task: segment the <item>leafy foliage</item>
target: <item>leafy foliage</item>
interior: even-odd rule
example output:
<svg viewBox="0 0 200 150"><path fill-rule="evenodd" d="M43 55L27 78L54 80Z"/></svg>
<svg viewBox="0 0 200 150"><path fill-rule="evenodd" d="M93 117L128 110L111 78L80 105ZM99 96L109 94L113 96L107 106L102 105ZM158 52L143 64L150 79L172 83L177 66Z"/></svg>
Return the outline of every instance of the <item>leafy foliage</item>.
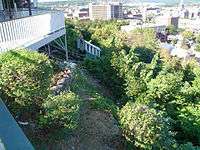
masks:
<svg viewBox="0 0 200 150"><path fill-rule="evenodd" d="M178 30L175 26L171 25L169 26L168 26L166 30L167 30L168 34L176 35L178 32Z"/></svg>
<svg viewBox="0 0 200 150"><path fill-rule="evenodd" d="M91 108L99 110L104 110L112 113L115 118L118 118L118 113L117 115L118 111L118 107L109 99L104 98L100 96L98 96L98 97L91 101Z"/></svg>
<svg viewBox="0 0 200 150"><path fill-rule="evenodd" d="M67 45L70 52L72 52L76 50L76 44L77 44L76 42L79 37L80 37L80 33L76 28L71 22L67 20L65 24L66 24L67 39L68 44Z"/></svg>
<svg viewBox="0 0 200 150"><path fill-rule="evenodd" d="M42 127L58 129L58 128L63 127L70 129L73 129L77 127L79 122L80 109L81 101L78 97L78 96L71 92L67 93L63 93L57 96L52 96L50 95L44 103L43 105L44 111L44 115L41 116L39 122Z"/></svg>
<svg viewBox="0 0 200 150"><path fill-rule="evenodd" d="M196 45L195 49L196 51L200 51L200 33L196 38Z"/></svg>
<svg viewBox="0 0 200 150"><path fill-rule="evenodd" d="M164 118L160 112L156 112L156 110L148 107L144 105L129 102L122 108L119 117L120 115L120 122L124 131L125 136L129 141L134 143L135 146L140 148L147 149L169 149L173 146L174 142L172 138L171 137L169 129L168 120Z"/></svg>
<svg viewBox="0 0 200 150"><path fill-rule="evenodd" d="M180 113L178 117L180 121L181 125L182 130L183 128L184 133L187 137L189 139L195 143L193 144L197 144L200 143L200 105L189 105L184 107L180 110L179 114Z"/></svg>
<svg viewBox="0 0 200 150"><path fill-rule="evenodd" d="M179 150L199 150L200 148L200 147L196 147L191 144L193 143L185 143L187 144L182 144L176 149Z"/></svg>
<svg viewBox="0 0 200 150"><path fill-rule="evenodd" d="M162 105L163 104L167 103L165 102L169 102L174 99L175 99L176 94L180 91L181 86L182 82L182 75L180 74L167 73L168 74L159 74L156 78L151 80L148 84L148 88L147 95L148 99L155 100Z"/></svg>
<svg viewBox="0 0 200 150"><path fill-rule="evenodd" d="M40 54L36 52L31 52L27 50L13 50L0 54L0 88L4 95L8 96L8 102L13 110L16 110L16 112L21 112L26 110L33 113L35 109L41 108L44 99L48 96L51 79L53 72L53 68L51 63L45 55Z"/></svg>
<svg viewBox="0 0 200 150"><path fill-rule="evenodd" d="M199 112L194 108L198 108L200 97L200 77L200 71L199 67L194 60L188 62L184 62L178 58L172 57L163 50L159 48L155 32L150 29L138 29L128 34L119 31L121 24L114 21L106 22L92 22L84 23L86 27L79 25L78 26L83 28L84 37L96 45L100 46L102 50L102 57L94 60L89 59L85 59L83 66L90 71L90 73L94 74L111 90L115 98L115 102L121 106L125 105L127 101L131 101L127 105L122 108L123 114L123 118L128 118L130 119L136 117L140 119L142 115L128 108L139 108L146 104L147 112L154 114L161 111L165 113L167 118L173 118L172 124L170 124L171 129L177 134L173 135L179 144L183 144L189 142L193 143L195 145L200 145L198 138L198 132L194 132L199 129L197 128ZM133 132L128 129L129 124L128 121L121 126L125 131L127 139L135 142L134 137L136 133L141 133L144 131L138 128ZM195 39L193 33L185 31L183 34L185 43L187 46L187 41ZM138 146L141 148L146 148L150 149L154 147L150 143L151 140L147 138L146 142ZM154 144L160 148L167 149L165 146L158 145ZM155 118L164 118L158 114ZM150 129L145 132L153 133ZM149 118L152 122L156 124L157 122L153 122L149 116ZM171 32L175 32L173 28ZM195 109L195 113L191 111ZM160 125L158 121L157 127ZM195 122L195 126L191 124ZM187 130L184 126L188 126ZM126 106L127 106L127 111L125 111ZM189 125L189 120L192 120ZM135 115L130 115L132 113ZM167 129L168 134L170 134Z"/></svg>
<svg viewBox="0 0 200 150"><path fill-rule="evenodd" d="M194 35L192 31L184 31L182 34L185 39L193 39L194 37Z"/></svg>

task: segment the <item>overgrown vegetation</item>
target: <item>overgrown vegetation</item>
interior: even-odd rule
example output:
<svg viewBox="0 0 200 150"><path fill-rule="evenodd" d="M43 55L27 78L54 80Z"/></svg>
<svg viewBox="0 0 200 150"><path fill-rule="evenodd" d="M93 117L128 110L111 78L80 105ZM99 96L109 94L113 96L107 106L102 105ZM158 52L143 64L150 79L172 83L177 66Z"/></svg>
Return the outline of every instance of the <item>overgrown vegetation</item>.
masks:
<svg viewBox="0 0 200 150"><path fill-rule="evenodd" d="M195 61L184 62L176 58L171 57L166 53L159 49L156 36L153 30L147 29L139 29L127 35L120 32L120 26L124 23L115 21L106 22L75 22L74 24L82 34L84 38L101 47L103 50L101 58L95 60L87 59L84 61L83 66L89 70L93 74L97 76L112 92L115 98L115 103L121 107L121 117L120 121L123 129L128 140L132 139L133 147L135 146L142 149L154 149L154 145L158 145L159 149L170 149L164 144L156 143L160 140L154 140L159 137L160 138L167 136L174 144L167 143L171 146L173 145L173 149L184 149L189 146L192 149L198 148L200 144L198 136L199 134L199 103L200 105L199 96L200 91L199 84L199 75L200 69L198 65ZM159 120L158 123L150 117L145 117L140 120L142 114L137 113L137 109L144 105L148 110L143 112L143 116L148 116L149 112ZM161 126L166 128L165 136L156 133L162 130L150 130L154 122L157 127ZM147 131L143 133L143 130L130 125L132 124L139 125L145 119L147 123L145 127ZM189 40L193 34L184 32L184 38ZM144 143L137 143L143 138L147 138ZM155 112L161 112L166 115L160 115ZM160 120L165 120L162 124L158 124ZM154 138L149 135L156 135L156 138ZM168 123L164 123L167 119ZM86 26L82 24L87 24ZM150 137L148 141L148 136Z"/></svg>
<svg viewBox="0 0 200 150"><path fill-rule="evenodd" d="M196 45L195 50L199 52L200 52L200 33L198 36L197 34L196 41Z"/></svg>
<svg viewBox="0 0 200 150"><path fill-rule="evenodd" d="M55 133L60 132L64 129L76 129L80 123L79 119L83 100L87 100L84 104L84 108L112 113L114 117L118 120L119 124L123 131L124 137L127 141L127 149L176 149L181 150L190 149L192 150L199 149L200 141L200 68L196 61L192 60L185 62L169 55L159 48L158 42L154 31L150 29L138 29L128 34L120 32L120 26L127 22L115 21L97 21L93 22L89 21L83 22L75 21L67 22L67 31L71 34L68 38L69 43L69 47L72 51L76 51L76 38L80 36L98 46L102 49L101 57L96 59L86 58L81 64L82 69L74 70L73 79L68 91L56 96L51 94L49 90L56 64L52 64L47 57L42 54L25 50L18 51L14 50L4 53L0 55L0 89L1 93L9 107L15 115L24 116L24 114L29 114L25 118L36 126L34 134L41 133L48 137L46 140ZM94 86L95 82L91 82L84 69L86 69L100 81L112 94L109 98L102 94L103 91ZM184 33L186 39L190 41L191 33ZM43 141L39 137L39 142Z"/></svg>
<svg viewBox="0 0 200 150"><path fill-rule="evenodd" d="M131 102L129 102L121 109L120 116L120 120L122 127L124 130L125 137L127 138L129 142L139 148L144 149L173 149L174 143L175 143L170 131L169 120L163 116L162 112L158 112L154 109L144 105Z"/></svg>
<svg viewBox="0 0 200 150"><path fill-rule="evenodd" d="M6 102L10 107L15 114L16 115L20 115L24 113L28 113L30 117L41 108L44 101L49 94L49 88L51 80L53 73L53 68L50 61L47 57L36 52L32 52L25 50L12 50L7 52L0 55L0 89L5 97Z"/></svg>
<svg viewBox="0 0 200 150"><path fill-rule="evenodd" d="M92 109L98 110L105 111L112 113L112 114L117 120L118 116L118 108L114 102L109 98L104 96L103 93L99 92L102 90L96 88L95 85L91 85L93 84L88 82L91 82L85 74L87 74L88 73L83 73L83 71L77 70L76 71L74 74L74 81L72 85L71 86L71 90L79 95L84 99L85 98L89 98L90 102L89 103L89 107Z"/></svg>
<svg viewBox="0 0 200 150"><path fill-rule="evenodd" d="M40 141L54 139L54 143L56 138L61 133L59 132L70 131L76 129L79 123L80 112L81 102L79 96L72 92L68 91L56 96L50 91L50 87L52 80L53 75L55 70L59 70L57 65L53 62L46 56L37 52L33 52L25 49L19 50L11 50L1 54L0 57L0 89L1 93L0 97L4 100L14 117L19 121L24 121L34 125L32 126L28 125L29 132L27 132L28 136L30 133L30 139L34 141L33 144L35 144L35 141ZM50 138L45 140L45 137L49 137Z"/></svg>
<svg viewBox="0 0 200 150"><path fill-rule="evenodd" d="M79 121L80 109L81 105L81 101L78 96L74 93L70 92L66 93L61 93L61 94L57 96L49 95L47 99L44 103L43 106L45 114L40 117L39 124L44 128L54 129L58 129L64 127L68 129L73 129L77 128Z"/></svg>

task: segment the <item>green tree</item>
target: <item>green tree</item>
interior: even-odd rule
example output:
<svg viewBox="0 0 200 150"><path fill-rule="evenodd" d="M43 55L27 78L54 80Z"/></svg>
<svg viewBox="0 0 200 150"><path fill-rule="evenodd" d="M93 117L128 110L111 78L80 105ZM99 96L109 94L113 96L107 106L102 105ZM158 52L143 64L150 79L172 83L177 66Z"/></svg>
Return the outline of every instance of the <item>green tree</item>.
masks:
<svg viewBox="0 0 200 150"><path fill-rule="evenodd" d="M159 74L156 78L151 80L148 84L147 98L150 100L150 99L155 100L162 105L175 99L176 95L177 94L178 94L181 88L182 84L182 76L184 76L180 73L175 74L171 73L166 73L168 74Z"/></svg>
<svg viewBox="0 0 200 150"><path fill-rule="evenodd" d="M184 140L187 141L187 140L192 141L196 145L200 145L200 104L195 104L197 105L191 104L187 106L185 106L181 109L180 109L178 118L180 122L180 125L183 131L184 136Z"/></svg>
<svg viewBox="0 0 200 150"><path fill-rule="evenodd" d="M194 33L191 31L185 31L182 33L183 37L183 38L188 39L194 39Z"/></svg>
<svg viewBox="0 0 200 150"><path fill-rule="evenodd" d="M120 123L124 132L125 136L126 139L138 148L147 149L151 150L152 149L172 149L173 145L174 145L174 141L171 134L169 126L169 120L163 116L161 112L158 112L154 109L148 107L144 105L131 102L128 102L121 110L119 115L120 119Z"/></svg>
<svg viewBox="0 0 200 150"><path fill-rule="evenodd" d="M176 35L178 32L178 30L175 26L171 25L169 26L168 26L166 30L167 30L168 34Z"/></svg>
<svg viewBox="0 0 200 150"><path fill-rule="evenodd" d="M196 51L200 51L200 33L196 38L196 45L195 49Z"/></svg>

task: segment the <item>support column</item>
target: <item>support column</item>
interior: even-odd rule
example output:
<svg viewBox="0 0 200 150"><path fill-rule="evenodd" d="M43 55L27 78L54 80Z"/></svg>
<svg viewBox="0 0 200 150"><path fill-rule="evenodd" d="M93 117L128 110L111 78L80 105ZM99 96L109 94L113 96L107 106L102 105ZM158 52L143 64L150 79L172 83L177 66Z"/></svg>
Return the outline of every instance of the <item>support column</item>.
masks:
<svg viewBox="0 0 200 150"><path fill-rule="evenodd" d="M67 41L67 35L66 34L68 33L65 33L65 45L66 57L66 61L68 61L68 54Z"/></svg>
<svg viewBox="0 0 200 150"><path fill-rule="evenodd" d="M51 55L51 49L49 44L47 46L49 58Z"/></svg>
<svg viewBox="0 0 200 150"><path fill-rule="evenodd" d="M92 48L90 44L89 47L89 53L92 53Z"/></svg>
<svg viewBox="0 0 200 150"><path fill-rule="evenodd" d="M87 53L88 51L88 47L86 41L84 47L85 45L85 49Z"/></svg>
<svg viewBox="0 0 200 150"><path fill-rule="evenodd" d="M33 15L32 14L31 7L31 0L27 0L28 4L29 16Z"/></svg>
<svg viewBox="0 0 200 150"><path fill-rule="evenodd" d="M9 19L13 19L12 12L11 13L12 10L11 5L11 1L9 0L7 1L6 2L6 3L9 15Z"/></svg>

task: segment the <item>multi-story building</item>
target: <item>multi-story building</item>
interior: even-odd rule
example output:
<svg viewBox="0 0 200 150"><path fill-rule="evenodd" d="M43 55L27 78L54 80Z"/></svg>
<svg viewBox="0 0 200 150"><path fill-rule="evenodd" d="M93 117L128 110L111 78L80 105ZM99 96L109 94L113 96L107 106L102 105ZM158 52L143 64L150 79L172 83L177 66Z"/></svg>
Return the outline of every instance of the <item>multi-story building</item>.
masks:
<svg viewBox="0 0 200 150"><path fill-rule="evenodd" d="M113 2L111 3L99 3L101 4L91 3L89 5L89 15L91 20L104 20L117 19L121 19L123 18L122 3L117 2Z"/></svg>
<svg viewBox="0 0 200 150"><path fill-rule="evenodd" d="M111 11L111 18L114 19L122 19L123 17L123 10L122 3L116 2L112 2L114 3L110 3Z"/></svg>
<svg viewBox="0 0 200 150"><path fill-rule="evenodd" d="M179 22L179 16L172 16L168 17L168 25L171 25L177 28L178 28Z"/></svg>
<svg viewBox="0 0 200 150"><path fill-rule="evenodd" d="M87 7L78 7L74 10L73 14L73 18L75 18L81 20L89 20L89 8Z"/></svg>
<svg viewBox="0 0 200 150"><path fill-rule="evenodd" d="M186 19L199 19L200 17L200 9L197 7L187 7L180 12L180 17Z"/></svg>
<svg viewBox="0 0 200 150"><path fill-rule="evenodd" d="M155 23L160 24L167 26L171 26L172 25L178 28L179 22L179 16L175 14L174 15L168 14L160 16L159 16L155 18Z"/></svg>

